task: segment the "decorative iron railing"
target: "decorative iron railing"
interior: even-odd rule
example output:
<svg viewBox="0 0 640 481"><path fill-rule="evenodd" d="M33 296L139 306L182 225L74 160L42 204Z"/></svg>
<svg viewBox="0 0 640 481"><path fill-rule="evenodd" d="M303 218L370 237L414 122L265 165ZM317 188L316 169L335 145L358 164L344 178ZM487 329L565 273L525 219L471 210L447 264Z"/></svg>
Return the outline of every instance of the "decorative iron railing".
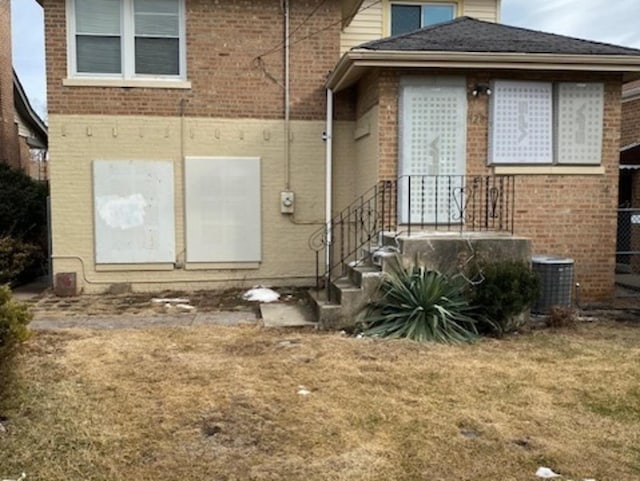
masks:
<svg viewBox="0 0 640 481"><path fill-rule="evenodd" d="M309 238L309 246L315 252L316 286L319 290L324 283L330 301L330 284L336 275L344 275L347 264L363 262L381 245L383 232L391 232L397 235L428 231L497 231L514 233L515 180L514 176L446 176L410 175L391 180L382 180L358 198Z"/></svg>

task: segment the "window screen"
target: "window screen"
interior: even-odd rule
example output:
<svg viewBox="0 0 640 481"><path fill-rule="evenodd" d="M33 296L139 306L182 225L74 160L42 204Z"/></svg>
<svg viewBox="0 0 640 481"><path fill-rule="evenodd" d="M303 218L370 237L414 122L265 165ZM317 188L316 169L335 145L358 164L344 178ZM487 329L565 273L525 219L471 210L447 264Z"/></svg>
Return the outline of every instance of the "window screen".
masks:
<svg viewBox="0 0 640 481"><path fill-rule="evenodd" d="M137 74L179 75L179 62L180 8L178 0L134 0L135 16L135 70Z"/></svg>
<svg viewBox="0 0 640 481"><path fill-rule="evenodd" d="M120 0L76 0L75 5L76 40L76 57L77 71L84 73L121 73L122 69L121 54L121 34L120 11L121 5Z"/></svg>

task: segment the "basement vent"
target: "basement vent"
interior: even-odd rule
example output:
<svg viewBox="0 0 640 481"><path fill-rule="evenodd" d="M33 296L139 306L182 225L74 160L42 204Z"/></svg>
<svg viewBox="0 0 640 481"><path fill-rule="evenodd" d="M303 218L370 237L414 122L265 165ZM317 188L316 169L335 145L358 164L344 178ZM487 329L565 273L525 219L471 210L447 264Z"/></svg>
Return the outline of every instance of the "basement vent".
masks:
<svg viewBox="0 0 640 481"><path fill-rule="evenodd" d="M574 259L543 255L534 255L532 258L532 265L533 271L538 277L540 281L540 292L538 298L532 307L532 312L536 314L547 314L552 306L557 306L570 307L572 298L573 275L574 263Z"/></svg>

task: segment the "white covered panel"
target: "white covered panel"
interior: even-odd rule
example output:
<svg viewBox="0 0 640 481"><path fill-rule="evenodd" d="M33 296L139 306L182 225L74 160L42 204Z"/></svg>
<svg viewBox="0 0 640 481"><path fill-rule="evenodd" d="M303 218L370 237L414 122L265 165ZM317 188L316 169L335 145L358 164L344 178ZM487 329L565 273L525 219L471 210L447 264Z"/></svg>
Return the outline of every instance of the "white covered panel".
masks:
<svg viewBox="0 0 640 481"><path fill-rule="evenodd" d="M95 253L96 263L112 264L131 263L162 263L175 261L174 188L173 163L169 161L97 161L93 162L94 213L95 235Z"/></svg>
<svg viewBox="0 0 640 481"><path fill-rule="evenodd" d="M489 162L496 164L549 164L553 162L553 91L552 84L547 82L495 81L493 85L493 93L491 97L490 108Z"/></svg>
<svg viewBox="0 0 640 481"><path fill-rule="evenodd" d="M186 252L187 262L257 262L261 260L261 203L260 158L217 157L207 158L194 157L185 159Z"/></svg>
<svg viewBox="0 0 640 481"><path fill-rule="evenodd" d="M451 195L454 189L461 186L466 168L466 86L464 78L450 77L406 79L401 86L400 117L400 159L399 214L402 223L428 223L452 221L456 211L450 203L454 201Z"/></svg>
<svg viewBox="0 0 640 481"><path fill-rule="evenodd" d="M604 101L604 87L602 83L560 83L557 87L558 100L557 121L557 162L563 164L601 164L602 148Z"/></svg>

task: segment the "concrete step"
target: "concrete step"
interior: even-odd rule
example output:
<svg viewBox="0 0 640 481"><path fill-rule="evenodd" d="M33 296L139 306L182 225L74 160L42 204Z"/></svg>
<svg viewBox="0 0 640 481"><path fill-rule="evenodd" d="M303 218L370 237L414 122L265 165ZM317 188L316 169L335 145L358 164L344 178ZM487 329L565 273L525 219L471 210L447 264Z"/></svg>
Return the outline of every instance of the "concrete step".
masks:
<svg viewBox="0 0 640 481"><path fill-rule="evenodd" d="M315 318L318 324L318 328L324 330L332 330L341 328L342 310L342 306L334 302L327 301L326 296L326 290L323 289L319 291L314 289L309 291L309 294L313 302L312 303Z"/></svg>

